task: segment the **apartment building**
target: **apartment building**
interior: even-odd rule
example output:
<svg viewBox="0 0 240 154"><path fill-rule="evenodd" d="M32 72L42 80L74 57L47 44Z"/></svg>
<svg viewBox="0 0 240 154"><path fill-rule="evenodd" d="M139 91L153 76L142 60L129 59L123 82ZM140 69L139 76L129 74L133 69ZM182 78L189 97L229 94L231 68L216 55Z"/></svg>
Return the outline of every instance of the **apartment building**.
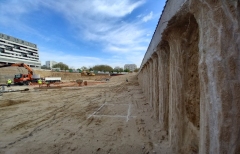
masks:
<svg viewBox="0 0 240 154"><path fill-rule="evenodd" d="M41 62L39 61L39 57L37 45L20 39L10 36L0 33L0 63L24 63L30 66L31 67L40 68L41 66Z"/></svg>
<svg viewBox="0 0 240 154"><path fill-rule="evenodd" d="M127 70L134 71L136 68L137 70L137 65L135 64L125 64L124 67L124 69L129 69Z"/></svg>

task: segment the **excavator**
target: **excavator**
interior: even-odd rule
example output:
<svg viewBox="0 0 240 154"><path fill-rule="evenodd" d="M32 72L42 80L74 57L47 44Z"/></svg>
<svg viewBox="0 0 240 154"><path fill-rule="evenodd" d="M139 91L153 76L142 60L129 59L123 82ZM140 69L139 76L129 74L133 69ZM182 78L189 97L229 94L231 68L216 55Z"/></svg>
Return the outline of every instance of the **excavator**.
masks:
<svg viewBox="0 0 240 154"><path fill-rule="evenodd" d="M7 64L0 66L0 68L5 67L9 67L13 66L22 67L26 68L28 70L28 74L18 74L14 76L14 84L21 84L28 85L30 81L31 82L34 82L36 79L33 78L33 71L29 66L24 63L16 63L12 64Z"/></svg>
<svg viewBox="0 0 240 154"><path fill-rule="evenodd" d="M82 73L87 76L94 76L96 75L92 72L88 71L83 71Z"/></svg>

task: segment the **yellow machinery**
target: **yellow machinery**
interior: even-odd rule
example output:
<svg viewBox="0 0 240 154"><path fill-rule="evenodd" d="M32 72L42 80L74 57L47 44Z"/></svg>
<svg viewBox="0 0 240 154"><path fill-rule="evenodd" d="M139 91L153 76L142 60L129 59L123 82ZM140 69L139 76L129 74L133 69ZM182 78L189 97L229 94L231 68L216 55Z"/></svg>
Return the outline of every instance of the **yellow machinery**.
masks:
<svg viewBox="0 0 240 154"><path fill-rule="evenodd" d="M92 72L87 71L83 71L83 74L87 76L94 76L96 75Z"/></svg>

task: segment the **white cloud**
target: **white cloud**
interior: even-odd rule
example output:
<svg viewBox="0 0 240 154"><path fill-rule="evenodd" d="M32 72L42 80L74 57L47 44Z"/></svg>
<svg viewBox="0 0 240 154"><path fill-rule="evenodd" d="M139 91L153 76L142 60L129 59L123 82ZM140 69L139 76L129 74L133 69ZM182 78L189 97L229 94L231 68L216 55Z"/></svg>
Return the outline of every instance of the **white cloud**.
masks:
<svg viewBox="0 0 240 154"><path fill-rule="evenodd" d="M143 23L144 22L146 22L152 19L153 17L153 12L152 11L147 15L142 18Z"/></svg>
<svg viewBox="0 0 240 154"><path fill-rule="evenodd" d="M140 18L144 15L141 14L136 17L139 18Z"/></svg>
<svg viewBox="0 0 240 154"><path fill-rule="evenodd" d="M112 45L108 45L106 48L106 51L111 52L124 53L128 53L132 52L130 53L141 51L145 51L147 47L148 46L132 46L131 48L122 46L122 47Z"/></svg>
<svg viewBox="0 0 240 154"><path fill-rule="evenodd" d="M68 5L64 5L60 2L52 9L57 9L63 13L67 18L71 22L82 31L79 35L79 37L85 36L85 39L93 41L102 42L106 45L111 46L115 46L110 48L106 47L107 51L114 52L114 51L119 52L119 51L124 52L131 52L133 44L138 48L142 47L142 43L150 42L145 38L147 31L141 28L140 27L141 22L130 23L122 22L121 18L132 12L136 7L144 3L144 1L140 1L136 3L130 4L129 0L107 1L103 1L95 0L91 4L83 2L75 4L69 3ZM95 9L89 9L93 7ZM146 49L141 48L145 51ZM124 48L121 47L124 46Z"/></svg>
<svg viewBox="0 0 240 154"><path fill-rule="evenodd" d="M133 2L130 0L92 0L90 3L89 0L80 0L82 1L74 0L69 1L61 0L56 1L54 0L43 1L39 0L32 1L30 0L25 0L25 2L14 1L10 1L3 5L5 11L7 7L7 12L1 11L2 16L9 15L13 15L15 19L27 14L33 10L40 8L40 6L47 7L60 13L64 15L66 19L70 21L73 25L75 27L81 31L76 32L80 39L85 38L89 40L98 41L104 41L104 44L122 45L137 44L141 43L146 35L145 29L141 29L137 23L131 23L119 22L122 18L129 14L135 9L141 5L144 4L145 0L141 0ZM17 25L26 29L32 29L30 28L25 28L28 27L21 22ZM10 22L14 21L11 16L6 19ZM37 32L33 32L39 35ZM13 5L14 9L11 8ZM82 36L85 35L85 37Z"/></svg>
<svg viewBox="0 0 240 154"><path fill-rule="evenodd" d="M132 0L91 0L91 2L88 1L90 0L80 0L82 1L76 0L67 1L65 0L59 0L57 1L54 0L50 1L45 1L44 4L45 5L59 11L66 13L70 16L79 18L82 18L78 15L84 15L88 17L99 19L109 17L121 17L126 16L126 15L131 13L134 9L145 3L145 0L139 0L136 2L132 2Z"/></svg>
<svg viewBox="0 0 240 154"><path fill-rule="evenodd" d="M113 29L109 31L104 35L102 35L99 33L93 33L96 35L95 38L91 38L97 40L101 40L107 42L111 44L118 45L126 45L137 44L143 42L145 42L144 41L143 37L145 33L146 33L144 29L139 28L137 24L129 24L125 23L123 24L118 26L117 28L113 27ZM90 31L89 33L91 33Z"/></svg>
<svg viewBox="0 0 240 154"><path fill-rule="evenodd" d="M145 2L142 0L133 3L129 0L117 0L113 1L107 0L94 0L89 3L89 1L84 0L82 1L62 1L54 2L55 4L48 3L47 7L48 6L53 8L51 9L55 9L65 15L67 20L68 20L81 30L81 33L78 35L82 37L82 33L86 39L96 41L104 41L105 44L114 44L125 45L135 43L135 44L139 43L143 41L142 39L146 34L145 30L140 28L140 25L137 23L131 23L119 22L121 18L132 12L136 8Z"/></svg>
<svg viewBox="0 0 240 154"><path fill-rule="evenodd" d="M9 23L17 28L22 27L22 29L30 29L30 32L46 40L50 40L50 37L41 36L41 32L38 32L21 21L21 19L26 15L30 15L30 13L37 10L46 8L62 14L65 19L68 20L75 31L74 35L81 39L85 39L89 41L95 41L102 44L106 52L120 54L124 54L121 56L134 63L137 59L140 63L147 48L147 45L150 40L147 36L149 32L141 27L141 23L149 21L153 18L153 12L151 12L143 18L143 15L139 15L138 18L143 20L141 21L122 22L123 18L132 13L135 9L144 4L146 0L70 0L49 0L45 1L39 0L25 0L21 1L13 0L9 0L0 4L0 18L1 16L0 24L4 24ZM56 51L61 56L56 56L57 54L50 52L40 51L40 56L42 61L49 60L48 57L52 57L56 58L56 61L61 61L63 62L67 60L75 67L80 63L84 63L86 65L91 65L93 61L101 63L105 61L100 59L93 59L85 57L68 55L67 54ZM60 42L68 42L63 39ZM114 64L114 61L110 60L108 61ZM129 59L130 56L133 60ZM56 35L54 39L58 37ZM119 61L116 58L115 61ZM122 60L119 64L121 64ZM68 58L61 58L66 57Z"/></svg>

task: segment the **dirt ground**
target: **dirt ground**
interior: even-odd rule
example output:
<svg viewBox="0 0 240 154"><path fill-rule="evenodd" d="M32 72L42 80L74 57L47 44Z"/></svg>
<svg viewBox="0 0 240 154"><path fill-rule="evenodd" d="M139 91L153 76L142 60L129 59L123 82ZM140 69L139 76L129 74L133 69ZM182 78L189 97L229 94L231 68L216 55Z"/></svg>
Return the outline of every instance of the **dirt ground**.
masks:
<svg viewBox="0 0 240 154"><path fill-rule="evenodd" d="M164 144L167 139L166 133L161 131L157 122L153 117L151 108L145 99L137 80L136 74L131 74L122 76L112 77L108 83L78 87L64 87L57 89L35 89L29 85L30 91L20 92L4 93L0 98L0 153L18 153L23 154L30 153L47 153L51 154L58 153L74 153L78 154L83 153L97 153L102 154L110 153L123 154L134 153L138 154L145 153L164 153L166 148ZM130 82L125 82L127 77Z"/></svg>

